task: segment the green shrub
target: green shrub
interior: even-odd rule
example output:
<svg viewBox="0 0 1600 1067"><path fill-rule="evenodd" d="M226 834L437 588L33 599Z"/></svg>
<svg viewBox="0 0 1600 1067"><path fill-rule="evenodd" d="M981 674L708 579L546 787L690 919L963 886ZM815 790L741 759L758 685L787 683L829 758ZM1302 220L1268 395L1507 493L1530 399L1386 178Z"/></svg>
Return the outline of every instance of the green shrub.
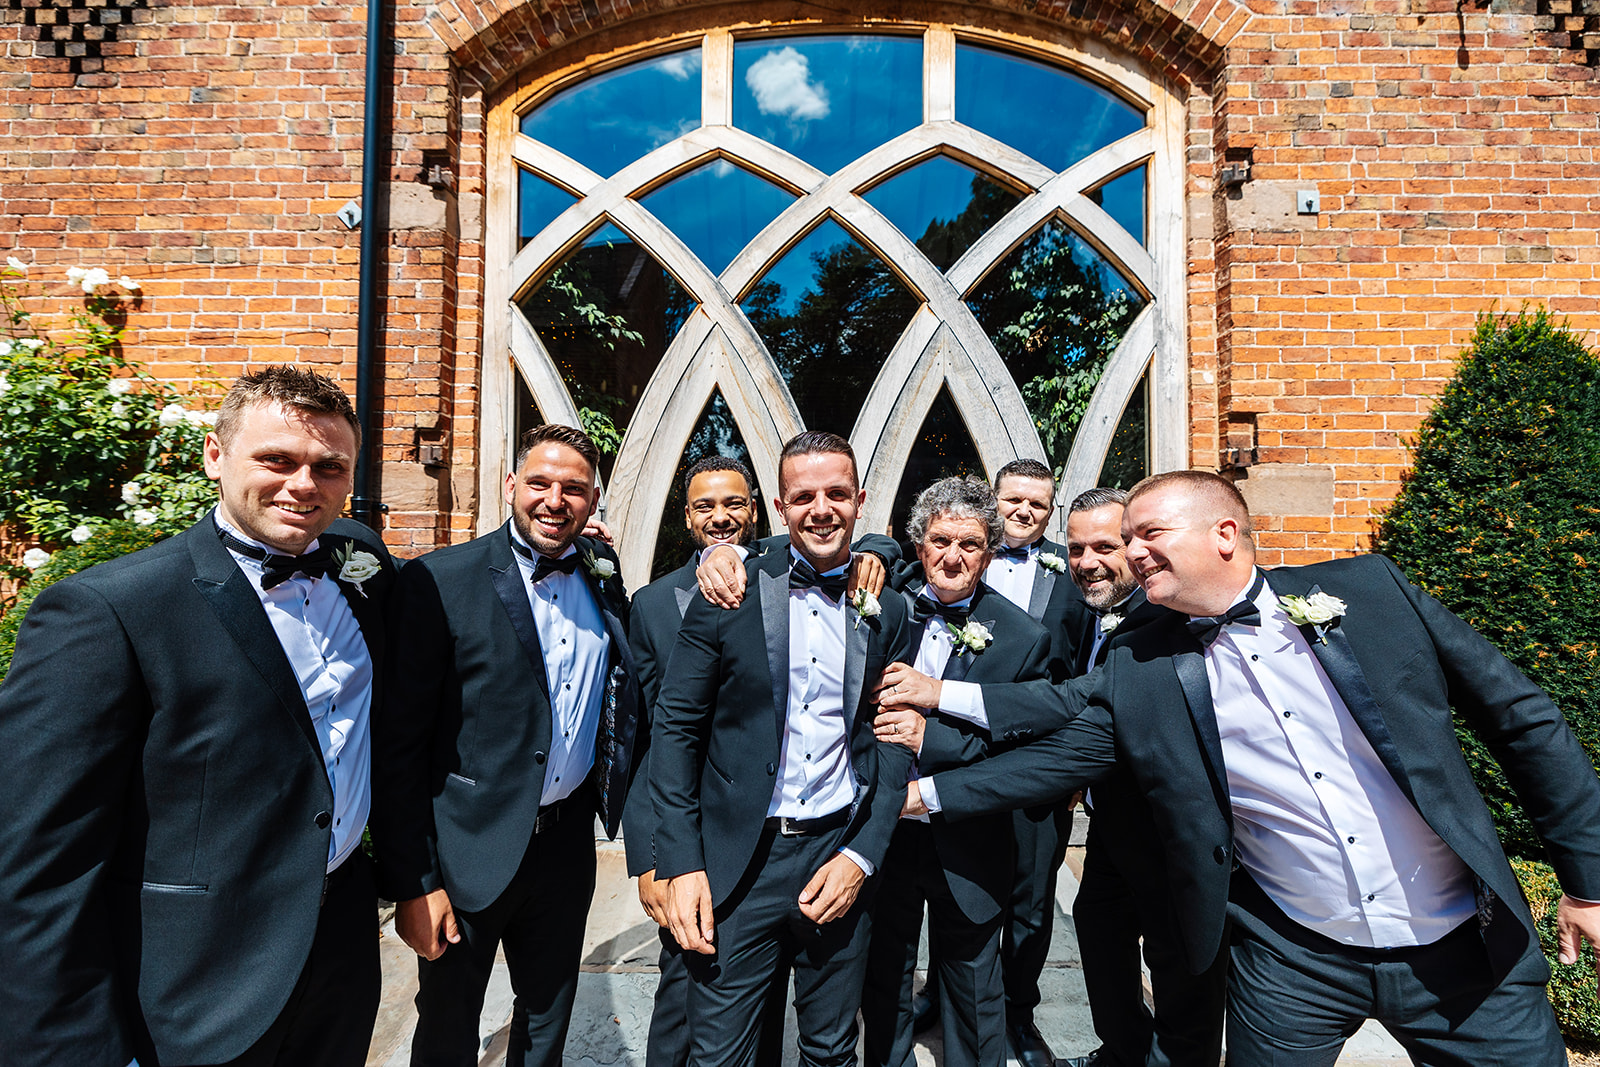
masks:
<svg viewBox="0 0 1600 1067"><path fill-rule="evenodd" d="M16 601L0 619L0 680L9 672L17 636L28 607L39 592L51 584L95 564L119 557L154 544L166 535L158 529L123 521L114 521L106 524L86 542L57 550L47 562L37 569L19 591Z"/></svg>
<svg viewBox="0 0 1600 1067"><path fill-rule="evenodd" d="M1591 1045L1600 1043L1600 1004L1596 1000L1596 978L1592 948L1586 945L1577 963L1567 966L1559 963L1556 928L1557 904L1562 892L1554 872L1547 864L1514 858L1512 864L1532 911L1543 952L1550 963L1552 975L1547 992L1562 1030L1569 1037Z"/></svg>
<svg viewBox="0 0 1600 1067"><path fill-rule="evenodd" d="M1541 310L1501 320L1484 317L1456 372L1425 422L1414 445L1414 465L1395 504L1384 517L1374 547L1394 559L1413 580L1473 626L1554 698L1593 761L1600 755L1600 580L1600 359ZM1542 859L1542 848L1510 785L1484 745L1457 724L1464 749L1509 853Z"/></svg>

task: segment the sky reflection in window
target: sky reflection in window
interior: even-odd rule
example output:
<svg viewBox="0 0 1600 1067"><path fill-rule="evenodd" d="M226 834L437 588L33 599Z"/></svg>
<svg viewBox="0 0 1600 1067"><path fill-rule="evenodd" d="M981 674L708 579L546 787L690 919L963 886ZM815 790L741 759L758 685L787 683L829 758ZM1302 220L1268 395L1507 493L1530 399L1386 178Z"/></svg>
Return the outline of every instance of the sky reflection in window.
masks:
<svg viewBox="0 0 1600 1067"><path fill-rule="evenodd" d="M1149 246L1145 220L1147 167L1142 166L1107 182L1086 194L1088 198L1100 206L1142 245Z"/></svg>
<svg viewBox="0 0 1600 1067"><path fill-rule="evenodd" d="M518 168L518 249L524 245L575 202L576 198L564 189L525 169Z"/></svg>
<svg viewBox="0 0 1600 1067"><path fill-rule="evenodd" d="M1021 195L976 170L943 155L936 155L894 176L865 193L863 197L915 243L941 272L948 269L976 240L1022 199Z"/></svg>
<svg viewBox="0 0 1600 1067"><path fill-rule="evenodd" d="M681 176L642 198L640 202L687 245L714 274L720 274L749 240L793 202L794 197L786 191L725 160L718 159Z"/></svg>

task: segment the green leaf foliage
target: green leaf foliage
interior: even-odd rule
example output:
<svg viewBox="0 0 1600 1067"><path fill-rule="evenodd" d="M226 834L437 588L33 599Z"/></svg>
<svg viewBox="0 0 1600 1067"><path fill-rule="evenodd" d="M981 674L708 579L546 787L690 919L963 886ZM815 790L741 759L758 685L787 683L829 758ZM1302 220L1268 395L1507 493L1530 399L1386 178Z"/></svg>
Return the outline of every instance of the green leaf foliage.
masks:
<svg viewBox="0 0 1600 1067"><path fill-rule="evenodd" d="M12 661L17 634L30 604L40 591L58 581L98 563L113 559L152 545L167 535L161 530L124 521L111 521L104 525L86 542L57 550L49 560L37 569L19 591L17 599L0 619L0 680L8 673Z"/></svg>
<svg viewBox="0 0 1600 1067"><path fill-rule="evenodd" d="M1373 548L1394 558L1412 580L1473 626L1554 699L1592 759L1600 764L1600 486L1600 358L1542 310L1504 319L1483 318L1454 376L1423 425L1412 450L1414 463L1397 500L1383 519ZM1542 857L1542 848L1511 787L1487 748L1458 722L1458 736L1509 853L1527 857Z"/></svg>
<svg viewBox="0 0 1600 1067"><path fill-rule="evenodd" d="M1597 1001L1596 978L1593 955L1587 945L1577 964L1565 965L1558 962L1558 945L1556 927L1557 907L1562 891L1554 871L1547 864L1513 858L1512 865L1532 911L1542 950L1550 964L1551 976L1547 991L1561 1029L1576 1048L1600 1048L1600 1005Z"/></svg>

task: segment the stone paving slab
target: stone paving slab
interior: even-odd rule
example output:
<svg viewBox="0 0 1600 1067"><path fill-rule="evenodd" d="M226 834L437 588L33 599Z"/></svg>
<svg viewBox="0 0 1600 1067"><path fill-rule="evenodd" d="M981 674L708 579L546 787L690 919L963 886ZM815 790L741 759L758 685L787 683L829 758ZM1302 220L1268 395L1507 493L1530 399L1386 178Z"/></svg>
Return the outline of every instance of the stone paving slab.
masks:
<svg viewBox="0 0 1600 1067"><path fill-rule="evenodd" d="M655 926L640 910L633 881L627 878L621 844L602 841L597 845L598 863L597 884L586 933L582 970L564 1064L574 1067L643 1067L647 1031L657 978L656 961L659 948ZM1035 1017L1058 1057L1083 1055L1095 1047L1070 912L1079 852L1074 849L1060 880L1055 933L1041 987L1044 999ZM384 925L381 936L385 991L367 1067L408 1067L411 1029L414 1025L415 957L394 934L391 922ZM483 1067L504 1063L506 1036L513 996L502 957L496 964L480 1023ZM1396 1043L1371 1023L1347 1045L1339 1067L1390 1067L1407 1059ZM935 1067L942 1059L937 1027L915 1046L918 1067ZM793 1009L787 1018L785 1067L797 1065ZM920 961L926 966L926 940Z"/></svg>

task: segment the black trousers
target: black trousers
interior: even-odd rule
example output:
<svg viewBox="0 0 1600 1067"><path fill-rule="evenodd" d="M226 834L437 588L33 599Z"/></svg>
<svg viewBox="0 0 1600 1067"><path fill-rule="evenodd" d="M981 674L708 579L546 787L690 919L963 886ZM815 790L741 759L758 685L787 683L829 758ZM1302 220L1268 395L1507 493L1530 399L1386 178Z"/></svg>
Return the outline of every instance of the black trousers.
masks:
<svg viewBox="0 0 1600 1067"><path fill-rule="evenodd" d="M560 1067L575 996L586 920L594 890L596 866L592 806L573 802L555 824L532 838L509 885L491 905L478 912L455 912L462 939L433 961L419 960L418 1021L413 1039L411 1067L477 1067L479 1048L479 1017L498 948L503 947L515 998L506 1061L511 1067Z"/></svg>
<svg viewBox="0 0 1600 1067"><path fill-rule="evenodd" d="M1552 1067L1567 1063L1564 1045L1544 989L1548 971L1536 937L1504 978L1495 979L1475 916L1433 944L1384 950L1345 946L1304 928L1287 917L1247 874L1235 873L1231 894L1232 942L1227 1041L1229 1067L1332 1067L1346 1041L1368 1018L1376 1019L1403 1045L1415 1064L1457 1067Z"/></svg>
<svg viewBox="0 0 1600 1067"><path fill-rule="evenodd" d="M1119 1067L1143 1067L1150 1050L1154 1030L1152 1015L1144 1006L1141 961L1141 926L1135 898L1136 887L1129 884L1110 857L1099 820L1093 820L1088 831L1082 878L1072 910L1090 1011L1103 1056Z"/></svg>
<svg viewBox="0 0 1600 1067"><path fill-rule="evenodd" d="M645 1067L687 1067L690 1046L687 1009L690 978L684 954L668 929L662 926L659 933L662 948L659 959L660 977L655 995L648 1034ZM789 965L782 960L779 969L775 972L761 1022L755 1062L757 1067L780 1067L782 1060L785 1014L787 1000Z"/></svg>
<svg viewBox="0 0 1600 1067"><path fill-rule="evenodd" d="M377 898L371 863L359 850L330 874L310 954L284 1009L262 1037L225 1067L363 1067L369 1049L380 998L381 974L377 936ZM141 1055L139 1063L155 1067L155 1060Z"/></svg>
<svg viewBox="0 0 1600 1067"><path fill-rule="evenodd" d="M930 965L938 969L946 1067L1001 1067L1006 1058L1005 1009L999 955L1004 912L998 905L1009 883L1005 869L997 870L994 914L984 921L971 920L952 896L929 824L903 819L896 829L882 868L874 899L866 981L861 1005L866 1067L910 1067L914 1064L912 1022L913 982L925 901L930 920L930 942L939 945Z"/></svg>
<svg viewBox="0 0 1600 1067"><path fill-rule="evenodd" d="M810 879L836 852L843 828L812 836L784 837L769 829L762 834L743 881L715 910L714 955L683 954L691 977L688 999L692 1063L697 1067L748 1067L756 1061L764 1007L779 968L786 959L793 965L799 1060L803 1067L854 1067L858 1037L856 1021L866 962L870 881L847 914L820 926L800 913L798 899Z"/></svg>
<svg viewBox="0 0 1600 1067"><path fill-rule="evenodd" d="M1002 962L1008 1019L1014 1025L1030 1023L1041 998L1039 983L1052 940L1058 873L1063 862L1072 827L1072 810L1065 801L1058 804L1016 810L1012 815L1016 857L1009 913L1002 945Z"/></svg>

